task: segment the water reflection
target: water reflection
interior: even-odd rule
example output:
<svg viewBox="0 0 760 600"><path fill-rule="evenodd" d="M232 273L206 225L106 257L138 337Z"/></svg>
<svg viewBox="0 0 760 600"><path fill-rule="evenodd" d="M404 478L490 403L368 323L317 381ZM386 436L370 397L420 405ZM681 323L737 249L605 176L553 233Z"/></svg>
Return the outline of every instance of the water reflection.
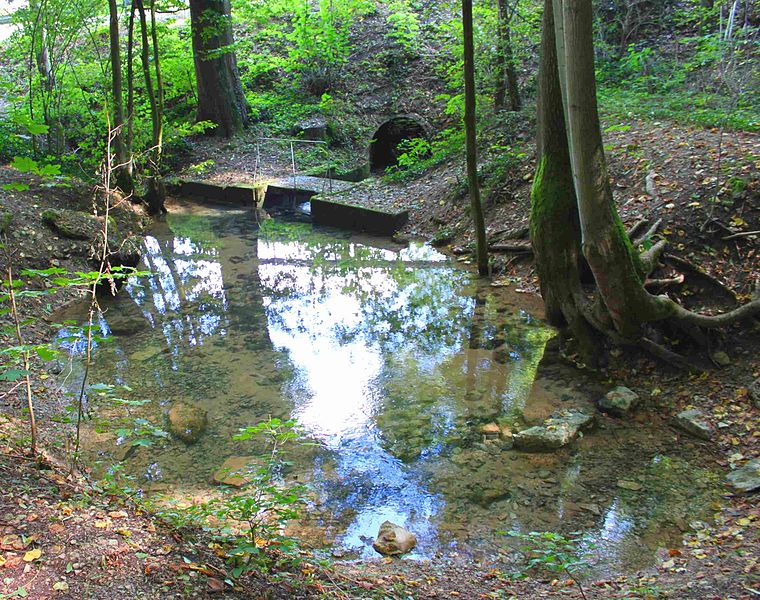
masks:
<svg viewBox="0 0 760 600"><path fill-rule="evenodd" d="M145 265L152 275L129 284L126 294L105 305L101 328L116 333L116 342L97 348L91 381L121 381L132 387L134 396L153 400L131 413L161 426L172 401L188 401L209 412L208 432L193 446L172 439L126 455L117 437L90 430L91 452L116 458L148 488L193 493L208 487L212 473L230 456L248 455L256 450L231 438L238 430L270 417L295 418L318 447L295 452L293 475L310 480L318 500L312 512L342 545L371 557L370 540L386 519L411 528L420 539L417 556L430 556L451 547L497 551L505 545L495 530L584 529L589 542L605 544L618 567L634 565L644 537L655 546L672 532L672 519L663 512L687 514L690 487L701 475L684 462L652 461L653 456L688 450L639 430L601 431L580 443L572 454L526 455L510 451L507 444L483 438L482 425L496 423L508 428L541 419L558 408L589 405L595 392L586 381L569 382L564 375L536 377L550 331L519 308L517 294L477 286L469 273L455 268L433 249L416 243L404 248L374 240L314 230L308 225L268 221L261 229L244 212L177 211L146 240ZM615 479L622 466L648 486L646 495L621 494Z"/></svg>

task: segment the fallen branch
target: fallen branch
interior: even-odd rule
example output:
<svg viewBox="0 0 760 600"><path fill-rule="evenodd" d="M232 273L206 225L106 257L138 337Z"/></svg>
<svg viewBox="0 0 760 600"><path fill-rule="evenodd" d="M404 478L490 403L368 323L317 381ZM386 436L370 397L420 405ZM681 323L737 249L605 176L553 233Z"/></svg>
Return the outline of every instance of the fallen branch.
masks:
<svg viewBox="0 0 760 600"><path fill-rule="evenodd" d="M534 253L532 247L528 244L517 244L497 243L489 246L488 250L492 252L519 253L530 254Z"/></svg>
<svg viewBox="0 0 760 600"><path fill-rule="evenodd" d="M760 235L760 231L750 231L748 232L742 232L733 234L722 238L723 241L728 241L739 238L747 237L755 235Z"/></svg>

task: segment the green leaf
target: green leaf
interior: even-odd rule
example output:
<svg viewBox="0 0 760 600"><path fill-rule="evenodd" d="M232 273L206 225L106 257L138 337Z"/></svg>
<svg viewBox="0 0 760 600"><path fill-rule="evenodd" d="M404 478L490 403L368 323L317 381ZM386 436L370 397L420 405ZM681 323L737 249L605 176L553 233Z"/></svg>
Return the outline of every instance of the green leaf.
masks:
<svg viewBox="0 0 760 600"><path fill-rule="evenodd" d="M15 156L10 166L15 169L21 172L28 173L38 173L38 163L34 160L28 157L23 157Z"/></svg>
<svg viewBox="0 0 760 600"><path fill-rule="evenodd" d="M3 190L8 191L14 191L18 192L27 191L30 187L30 185L17 182L5 184L2 187Z"/></svg>
<svg viewBox="0 0 760 600"><path fill-rule="evenodd" d="M49 361L52 360L58 356L58 351L47 346L39 346L35 347L35 351L40 358L45 361Z"/></svg>
<svg viewBox="0 0 760 600"><path fill-rule="evenodd" d="M26 375L30 374L28 370L20 369L8 369L0 374L0 381L14 382Z"/></svg>

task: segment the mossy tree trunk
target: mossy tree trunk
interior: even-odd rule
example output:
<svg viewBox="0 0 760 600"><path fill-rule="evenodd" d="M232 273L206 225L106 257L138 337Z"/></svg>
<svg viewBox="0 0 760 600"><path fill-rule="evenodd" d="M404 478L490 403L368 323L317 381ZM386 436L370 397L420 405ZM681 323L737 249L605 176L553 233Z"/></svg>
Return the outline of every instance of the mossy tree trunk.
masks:
<svg viewBox="0 0 760 600"><path fill-rule="evenodd" d="M548 318L553 324L573 334L586 361L595 359L597 343L604 335L618 342L639 345L667 360L683 364L683 358L647 337L655 324L668 320L682 330L723 327L760 313L760 289L751 302L726 314L709 316L692 313L667 296L653 296L644 288L645 279L656 265L665 243L659 243L642 255L634 248L623 226L614 203L605 160L596 99L591 0L545 0L539 92L538 164L532 192L531 233ZM593 287L583 287L584 257L593 276Z"/></svg>
<svg viewBox="0 0 760 600"><path fill-rule="evenodd" d="M558 71L551 0L546 0L543 18L543 33L539 73L537 167L532 189L531 234L537 270L548 321L562 331L568 331L579 343L586 358L593 356L597 338L592 327L583 316L577 302L583 295L581 284L582 262L580 225L573 182Z"/></svg>
<svg viewBox="0 0 760 600"><path fill-rule="evenodd" d="M192 40L198 96L198 106L197 117L198 121L210 121L217 124L216 132L228 137L243 129L248 120L248 107L242 87L233 46L233 35L229 0L190 0Z"/></svg>

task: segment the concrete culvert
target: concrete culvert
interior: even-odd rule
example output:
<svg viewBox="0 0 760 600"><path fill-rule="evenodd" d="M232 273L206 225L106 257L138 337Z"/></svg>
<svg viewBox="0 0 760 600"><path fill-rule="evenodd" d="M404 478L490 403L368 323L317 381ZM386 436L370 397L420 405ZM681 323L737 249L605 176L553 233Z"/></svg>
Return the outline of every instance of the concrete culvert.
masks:
<svg viewBox="0 0 760 600"><path fill-rule="evenodd" d="M383 171L387 168L398 164L398 157L402 153L399 149L399 143L416 138L427 138L427 133L424 126L414 118L408 117L395 117L382 124L376 132L370 145L370 164L372 171Z"/></svg>

